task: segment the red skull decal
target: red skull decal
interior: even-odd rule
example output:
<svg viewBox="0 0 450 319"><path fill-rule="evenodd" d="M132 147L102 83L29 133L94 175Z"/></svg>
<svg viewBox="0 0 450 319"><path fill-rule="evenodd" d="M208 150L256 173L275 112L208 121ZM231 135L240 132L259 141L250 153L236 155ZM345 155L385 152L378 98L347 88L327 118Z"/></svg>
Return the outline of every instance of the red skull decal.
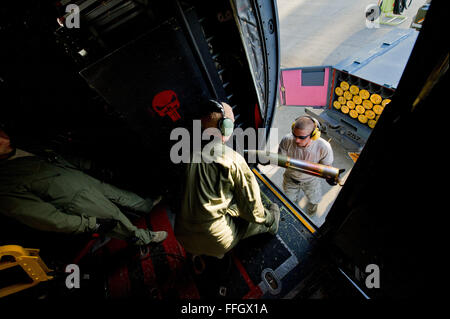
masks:
<svg viewBox="0 0 450 319"><path fill-rule="evenodd" d="M180 119L180 115L176 110L180 107L180 103L175 92L171 90L164 90L155 95L153 99L152 104L153 109L157 112L159 116L164 116L169 115L174 122Z"/></svg>

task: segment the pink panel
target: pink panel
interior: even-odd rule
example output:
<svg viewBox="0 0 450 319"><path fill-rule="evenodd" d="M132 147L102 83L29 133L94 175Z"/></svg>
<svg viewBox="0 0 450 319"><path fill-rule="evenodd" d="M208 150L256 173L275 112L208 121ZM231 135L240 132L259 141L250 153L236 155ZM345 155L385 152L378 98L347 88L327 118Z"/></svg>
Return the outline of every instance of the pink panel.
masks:
<svg viewBox="0 0 450 319"><path fill-rule="evenodd" d="M282 72L283 82L285 90L286 105L313 106L325 106L327 102L327 93L329 74L329 68L325 68L324 81L324 86L302 86L301 76L302 72L302 69L290 70L283 70Z"/></svg>

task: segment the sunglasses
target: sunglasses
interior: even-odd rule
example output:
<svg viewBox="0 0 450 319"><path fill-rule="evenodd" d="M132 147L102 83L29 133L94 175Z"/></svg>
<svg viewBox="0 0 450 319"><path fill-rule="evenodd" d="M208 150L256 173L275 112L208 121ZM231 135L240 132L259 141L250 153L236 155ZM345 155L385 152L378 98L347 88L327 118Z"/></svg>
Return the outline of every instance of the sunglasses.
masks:
<svg viewBox="0 0 450 319"><path fill-rule="evenodd" d="M303 140L309 137L311 136L309 135L303 136L299 136L295 135L292 131L293 136L296 138Z"/></svg>

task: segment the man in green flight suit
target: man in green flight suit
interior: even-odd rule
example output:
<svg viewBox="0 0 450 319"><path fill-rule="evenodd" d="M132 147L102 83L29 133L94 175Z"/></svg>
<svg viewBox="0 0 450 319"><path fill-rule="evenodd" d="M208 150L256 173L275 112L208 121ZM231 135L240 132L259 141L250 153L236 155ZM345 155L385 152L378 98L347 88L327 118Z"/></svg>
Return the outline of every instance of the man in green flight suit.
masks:
<svg viewBox="0 0 450 319"><path fill-rule="evenodd" d="M126 240L137 245L144 245L163 241L167 236L167 232L163 231L153 232L147 229L138 229L122 212L118 206L126 208L138 213L143 214L150 212L155 203L150 199L144 199L134 193L123 190L98 180L82 172L66 160L56 157L52 163L45 159L15 148L6 132L0 128L0 213L12 218L28 226L39 230L72 234L89 233L104 231L106 235L116 238Z"/></svg>
<svg viewBox="0 0 450 319"><path fill-rule="evenodd" d="M187 172L184 196L180 213L176 216L175 229L175 234L177 238L188 252L194 255L204 255L222 258L229 251L242 239L258 234L268 232L275 235L278 229L280 212L277 204L272 204L269 210L263 207L259 186L253 173L242 156L224 144L231 136L234 120L232 108L228 104L211 100L205 102L202 108L205 114L201 119L203 130L212 129L216 137L209 149L204 148L201 154L201 162L193 159L200 154L195 154L191 162L187 166Z"/></svg>

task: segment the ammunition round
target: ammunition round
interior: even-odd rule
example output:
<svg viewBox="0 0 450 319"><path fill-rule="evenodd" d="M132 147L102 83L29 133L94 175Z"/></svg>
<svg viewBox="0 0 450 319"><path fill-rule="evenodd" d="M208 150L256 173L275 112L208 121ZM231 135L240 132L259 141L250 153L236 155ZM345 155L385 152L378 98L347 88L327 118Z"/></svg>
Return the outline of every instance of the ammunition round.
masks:
<svg viewBox="0 0 450 319"><path fill-rule="evenodd" d="M348 91L345 91L343 94L344 97L348 100L352 100L353 95Z"/></svg>
<svg viewBox="0 0 450 319"><path fill-rule="evenodd" d="M336 87L335 92L338 96L342 96L343 95L343 91L340 87Z"/></svg>
<svg viewBox="0 0 450 319"><path fill-rule="evenodd" d="M382 100L381 96L377 94L372 94L370 97L371 102L374 104L380 104Z"/></svg>
<svg viewBox="0 0 450 319"><path fill-rule="evenodd" d="M337 102L339 101L335 101L334 100L333 105L336 109L340 109L341 107L341 103Z"/></svg>
<svg viewBox="0 0 450 319"><path fill-rule="evenodd" d="M349 85L346 81L342 81L340 84L340 88L341 87L343 91L345 91L349 89Z"/></svg>
<svg viewBox="0 0 450 319"><path fill-rule="evenodd" d="M369 91L368 91L364 89L360 90L359 94L362 99L367 99L371 96L370 95Z"/></svg>
<svg viewBox="0 0 450 319"><path fill-rule="evenodd" d="M351 85L349 89L350 93L353 93L351 94L355 95L359 93L359 87L355 85Z"/></svg>
<svg viewBox="0 0 450 319"><path fill-rule="evenodd" d="M390 104L391 100L389 99L384 99L381 104L384 108L389 102Z"/></svg>
<svg viewBox="0 0 450 319"><path fill-rule="evenodd" d="M380 105L378 104L373 106L373 110L376 114L380 114L382 113L384 108Z"/></svg>
<svg viewBox="0 0 450 319"><path fill-rule="evenodd" d="M347 101L346 105L347 105L349 109L354 109L355 107L355 103L353 101L349 100L350 101Z"/></svg>
<svg viewBox="0 0 450 319"><path fill-rule="evenodd" d="M364 114L366 110L363 106L359 105L357 105L356 108L357 113L362 114Z"/></svg>
<svg viewBox="0 0 450 319"><path fill-rule="evenodd" d="M363 100L362 104L365 109L372 109L373 105L371 101L366 99L367 100Z"/></svg>
<svg viewBox="0 0 450 319"><path fill-rule="evenodd" d="M372 110L368 110L365 112L365 116L369 119L371 119L371 120L375 118L376 115L375 114Z"/></svg>
<svg viewBox="0 0 450 319"><path fill-rule="evenodd" d="M358 95L354 95L353 98L353 102L356 104L361 104L362 102L362 98Z"/></svg>
<svg viewBox="0 0 450 319"><path fill-rule="evenodd" d="M347 105L342 105L341 107L341 111L345 114L349 113L349 109Z"/></svg>
<svg viewBox="0 0 450 319"><path fill-rule="evenodd" d="M341 104L346 104L346 103L347 99L346 101L345 97L341 96L338 97L338 102Z"/></svg>
<svg viewBox="0 0 450 319"><path fill-rule="evenodd" d="M358 116L358 120L362 123L364 124L367 123L368 120L366 116L362 114Z"/></svg>

